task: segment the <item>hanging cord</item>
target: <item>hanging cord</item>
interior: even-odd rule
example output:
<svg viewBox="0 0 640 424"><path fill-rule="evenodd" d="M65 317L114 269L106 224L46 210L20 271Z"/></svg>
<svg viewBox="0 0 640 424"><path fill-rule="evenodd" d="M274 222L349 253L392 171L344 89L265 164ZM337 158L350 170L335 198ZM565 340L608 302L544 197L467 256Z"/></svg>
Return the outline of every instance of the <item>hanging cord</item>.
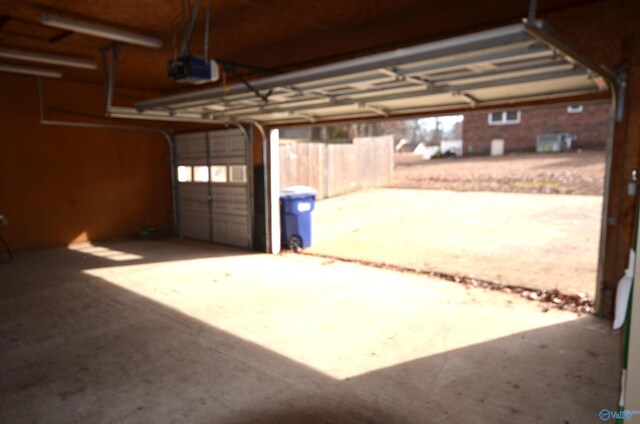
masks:
<svg viewBox="0 0 640 424"><path fill-rule="evenodd" d="M223 97L223 102L226 102L226 97L230 92L230 91L227 85L226 77L227 73L225 68L222 66L220 67L222 73L222 77Z"/></svg>
<svg viewBox="0 0 640 424"><path fill-rule="evenodd" d="M204 58L207 63L209 59L208 55L209 39L210 21L211 1L212 0L207 0L206 14L205 21L205 26L204 49Z"/></svg>
<svg viewBox="0 0 640 424"><path fill-rule="evenodd" d="M185 2L189 0L181 0L181 20L182 28L183 42L180 51L181 53L183 45L185 44L184 39L186 37L187 29L187 16ZM175 55L178 56L178 54Z"/></svg>
<svg viewBox="0 0 640 424"><path fill-rule="evenodd" d="M195 4L193 9L190 14L190 20L189 25L184 35L182 48L180 52L180 58L189 54L189 42L193 31L200 6L202 0L195 0ZM190 8L190 0L187 0L189 6Z"/></svg>
<svg viewBox="0 0 640 424"><path fill-rule="evenodd" d="M266 94L263 94L258 90L248 81L241 75L237 73L234 66L223 66L223 71L229 71L233 76L237 78L248 88L258 97L268 104L268 98L273 93L273 89L268 90Z"/></svg>
<svg viewBox="0 0 640 424"><path fill-rule="evenodd" d="M12 252L9 246L1 236L0 237L0 244L1 242L3 246L4 245L8 258L7 260L0 260L0 264L3 264L11 262L13 258Z"/></svg>
<svg viewBox="0 0 640 424"><path fill-rule="evenodd" d="M186 11L185 0L180 0L180 18L179 22L176 26L175 24L175 28L172 32L172 38L173 58L175 61L178 57L179 49L181 49L183 44L182 40L179 41L180 34L184 35L187 31L187 15Z"/></svg>
<svg viewBox="0 0 640 424"><path fill-rule="evenodd" d="M176 31L174 31L172 40L173 52L173 59L176 60L178 56L178 50L176 46L177 46L178 35L179 29L176 29Z"/></svg>
<svg viewBox="0 0 640 424"><path fill-rule="evenodd" d="M235 76L239 78L240 81L244 84L251 90L255 93L254 94L264 101L266 103L268 103L268 97L272 94L273 90L271 89L265 94L263 94L254 87L245 79L240 75L236 74Z"/></svg>

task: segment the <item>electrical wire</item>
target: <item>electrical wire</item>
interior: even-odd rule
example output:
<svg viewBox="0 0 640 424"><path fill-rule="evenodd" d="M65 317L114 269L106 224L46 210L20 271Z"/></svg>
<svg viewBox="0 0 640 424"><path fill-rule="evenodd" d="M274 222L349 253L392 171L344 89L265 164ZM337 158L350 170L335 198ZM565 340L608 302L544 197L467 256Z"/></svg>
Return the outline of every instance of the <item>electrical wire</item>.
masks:
<svg viewBox="0 0 640 424"><path fill-rule="evenodd" d="M266 94L263 94L247 81L243 76L237 73L236 73L234 68L229 69L231 70L232 75L239 79L244 85L252 91L255 95L261 99L266 103L268 103L268 99L271 94L272 94L273 90L273 89L268 90Z"/></svg>
<svg viewBox="0 0 640 424"><path fill-rule="evenodd" d="M176 60L177 58L178 53L177 44L179 29L176 29L173 33L172 43L173 51L173 59Z"/></svg>
<svg viewBox="0 0 640 424"><path fill-rule="evenodd" d="M201 0L195 0L195 4L190 14L190 21L188 26L187 31L184 35L183 44L180 54L181 57L185 56L189 54L189 46L188 46L193 30L195 26L195 22L197 17L201 2ZM190 8L190 2L188 1L189 6Z"/></svg>
<svg viewBox="0 0 640 424"><path fill-rule="evenodd" d="M209 60L208 55L209 40L210 22L211 0L207 0L206 14L205 25L204 49L204 57L207 62Z"/></svg>
<svg viewBox="0 0 640 424"><path fill-rule="evenodd" d="M13 255L11 250L9 246L1 236L0 237L0 243L2 243L4 245L6 252L8 256L8 260L2 260L1 259L0 264L5 264L11 262L13 258Z"/></svg>
<svg viewBox="0 0 640 424"><path fill-rule="evenodd" d="M185 1L188 1L186 0L181 0L181 19L183 38L183 42L179 52L181 52L183 47L185 43L184 38L186 37L187 29L187 19Z"/></svg>
<svg viewBox="0 0 640 424"><path fill-rule="evenodd" d="M187 3L186 4L188 9L188 15L190 18L192 14L191 1L192 0L185 0L183 1ZM186 35L186 32L185 33Z"/></svg>

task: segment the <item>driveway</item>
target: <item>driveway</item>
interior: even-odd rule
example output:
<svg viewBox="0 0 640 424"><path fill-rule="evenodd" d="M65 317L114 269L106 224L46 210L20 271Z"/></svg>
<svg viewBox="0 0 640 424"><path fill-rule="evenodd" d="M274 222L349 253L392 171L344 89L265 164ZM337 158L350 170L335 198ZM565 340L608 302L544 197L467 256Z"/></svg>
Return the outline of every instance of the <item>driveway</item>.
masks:
<svg viewBox="0 0 640 424"><path fill-rule="evenodd" d="M602 198L598 196L528 194L514 193L437 191L413 189L375 189L318 201L313 216L313 245L307 252L453 274L471 276L492 281L542 289L558 288L570 292L583 292L593 296L595 291Z"/></svg>

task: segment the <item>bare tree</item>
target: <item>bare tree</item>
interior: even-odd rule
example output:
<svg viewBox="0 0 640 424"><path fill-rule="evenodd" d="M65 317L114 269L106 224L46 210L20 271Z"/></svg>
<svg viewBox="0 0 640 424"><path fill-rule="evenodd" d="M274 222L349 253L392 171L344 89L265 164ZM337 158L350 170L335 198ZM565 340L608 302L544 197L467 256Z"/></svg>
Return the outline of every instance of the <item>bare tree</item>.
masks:
<svg viewBox="0 0 640 424"><path fill-rule="evenodd" d="M437 116L435 119L435 127L430 132L429 137L429 141L434 142L438 142L442 141L443 137L443 131L442 127L443 127L441 119Z"/></svg>
<svg viewBox="0 0 640 424"><path fill-rule="evenodd" d="M462 130L463 122L461 121L457 121L459 122L455 122L448 133L448 138L452 140L461 140L462 138Z"/></svg>
<svg viewBox="0 0 640 424"><path fill-rule="evenodd" d="M424 127L420 123L417 119L403 121L404 127L404 138L410 143L418 143L423 142L427 140L427 133Z"/></svg>

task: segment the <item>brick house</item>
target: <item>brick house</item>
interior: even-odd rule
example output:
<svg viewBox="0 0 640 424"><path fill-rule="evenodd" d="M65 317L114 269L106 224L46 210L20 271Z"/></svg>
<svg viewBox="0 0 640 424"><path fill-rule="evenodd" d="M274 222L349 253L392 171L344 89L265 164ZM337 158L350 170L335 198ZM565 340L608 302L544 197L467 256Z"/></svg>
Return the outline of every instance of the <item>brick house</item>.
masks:
<svg viewBox="0 0 640 424"><path fill-rule="evenodd" d="M609 118L609 103L585 103L583 104L542 106L534 108L471 112L464 115L463 136L465 154L482 155L488 155L491 151L492 139L504 139L504 153L527 152L536 152L536 138L538 134L555 133L569 133L575 136L574 140L571 146L572 150L579 149L605 149Z"/></svg>

